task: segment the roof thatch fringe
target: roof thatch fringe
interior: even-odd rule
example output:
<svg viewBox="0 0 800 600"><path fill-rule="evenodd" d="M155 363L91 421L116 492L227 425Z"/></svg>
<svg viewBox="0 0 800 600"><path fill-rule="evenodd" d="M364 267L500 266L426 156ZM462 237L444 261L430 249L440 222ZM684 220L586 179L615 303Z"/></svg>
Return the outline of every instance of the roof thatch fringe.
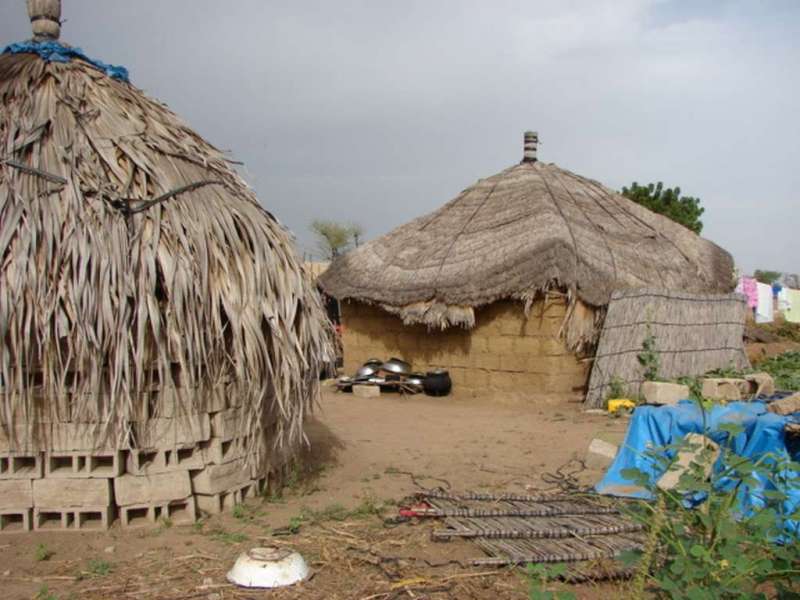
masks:
<svg viewBox="0 0 800 600"><path fill-rule="evenodd" d="M349 298L398 308L420 304L433 306L478 307L505 298L523 298L531 291L554 286L569 291L589 306L605 306L616 288L660 287L695 292L730 292L734 287L732 258L727 252L666 217L656 214L598 183L551 164L527 161L478 182L436 211L420 217L337 258L318 281L324 291L339 300ZM446 312L437 307L436 315Z"/></svg>
<svg viewBox="0 0 800 600"><path fill-rule="evenodd" d="M651 334L655 340L655 350L659 357L659 377L667 380L685 376L697 376L714 369L732 367L739 369L750 367L744 347L743 336L747 307L743 296L736 294L714 295L692 294L656 289L615 291L609 304L592 369L586 403L590 407L603 407L608 387L614 377L626 386L628 395L638 396L643 379L644 368L639 359L645 338Z"/></svg>
<svg viewBox="0 0 800 600"><path fill-rule="evenodd" d="M430 329L438 329L443 330L451 326L459 326L470 330L475 324L475 313L473 308L469 306L460 306L448 305L433 301L431 302L419 302L400 307L378 303L381 308L400 317L405 325L421 324L425 325Z"/></svg>
<svg viewBox="0 0 800 600"><path fill-rule="evenodd" d="M32 54L0 55L0 158L0 240L0 421L7 436L19 437L15 424L24 423L22 435L33 436L38 423L72 419L93 422L97 443L122 448L137 444L134 425L158 415L161 401L177 395L176 416L191 420L209 407L214 394L224 393L242 406L240 430L261 446L267 430L274 449L294 448L303 438L303 422L317 394L320 362L330 354L329 327L313 284L305 277L288 232L264 209L221 152L203 140L166 107L151 100L129 84L113 80L83 62L49 63Z"/></svg>

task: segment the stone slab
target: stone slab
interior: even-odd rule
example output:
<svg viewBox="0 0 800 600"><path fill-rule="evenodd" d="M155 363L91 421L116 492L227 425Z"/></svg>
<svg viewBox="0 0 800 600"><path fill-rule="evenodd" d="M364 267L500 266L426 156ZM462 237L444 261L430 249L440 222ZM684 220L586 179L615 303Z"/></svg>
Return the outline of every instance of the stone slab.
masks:
<svg viewBox="0 0 800 600"><path fill-rule="evenodd" d="M704 398L723 401L735 401L740 400L746 397L750 394L750 382L744 379L732 378L706 378L702 380L702 394Z"/></svg>
<svg viewBox="0 0 800 600"><path fill-rule="evenodd" d="M0 480L0 510L7 509L20 509L33 507L33 495L32 480Z"/></svg>
<svg viewBox="0 0 800 600"><path fill-rule="evenodd" d="M704 435L696 433L690 433L683 437L685 442L697 448L685 448L678 452L676 460L667 472L658 480L657 485L660 489L667 491L677 489L681 475L689 469L692 462L702 465L706 480L710 476L713 465L719 456L719 446ZM704 448L709 448L713 453L709 456L704 456L703 452Z"/></svg>
<svg viewBox="0 0 800 600"><path fill-rule="evenodd" d="M796 393L789 396L769 403L767 409L768 411L782 416L786 416L791 414L800 412L800 393Z"/></svg>
<svg viewBox="0 0 800 600"><path fill-rule="evenodd" d="M53 423L50 427L50 440L48 450L69 452L78 451L84 452L113 450L113 441L102 436L100 424L84 423Z"/></svg>
<svg viewBox="0 0 800 600"><path fill-rule="evenodd" d="M233 461L219 465L209 465L199 471L195 471L191 473L192 488L195 493L211 495L241 487L250 481L250 469L244 459L238 459Z"/></svg>
<svg viewBox="0 0 800 600"><path fill-rule="evenodd" d="M190 476L188 471L176 471L149 475L123 475L114 479L114 488L115 498L117 506L137 505L164 504L172 501L185 499L192 495L192 488Z"/></svg>
<svg viewBox="0 0 800 600"><path fill-rule="evenodd" d="M685 385L665 382L659 382L647 381L641 384L641 393L648 404L661 405L675 405L681 400L689 399L690 395L690 391L689 387Z"/></svg>
<svg viewBox="0 0 800 600"><path fill-rule="evenodd" d="M585 462L587 469L600 470L605 471L615 458L618 450L617 446L595 437L591 442L588 448Z"/></svg>
<svg viewBox="0 0 800 600"><path fill-rule="evenodd" d="M233 408L215 413L211 416L211 437L226 441L239 437L245 433L241 430L243 425L241 409L237 408Z"/></svg>
<svg viewBox="0 0 800 600"><path fill-rule="evenodd" d="M34 507L41 508L66 509L71 508L94 507L106 507L111 505L111 479L48 479L33 480L33 491Z"/></svg>
<svg viewBox="0 0 800 600"><path fill-rule="evenodd" d="M352 392L354 396L362 398L375 398L380 397L381 393L380 387L376 385L360 385L352 385Z"/></svg>
<svg viewBox="0 0 800 600"><path fill-rule="evenodd" d="M138 447L159 449L172 448L195 444L199 442L208 440L211 436L211 428L209 415L204 413L175 419L158 418L135 424L134 430Z"/></svg>

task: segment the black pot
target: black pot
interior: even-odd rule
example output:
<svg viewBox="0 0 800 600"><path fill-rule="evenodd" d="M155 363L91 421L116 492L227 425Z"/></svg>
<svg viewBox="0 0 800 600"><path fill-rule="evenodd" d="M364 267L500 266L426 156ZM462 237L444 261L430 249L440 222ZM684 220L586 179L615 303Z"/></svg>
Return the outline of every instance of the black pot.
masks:
<svg viewBox="0 0 800 600"><path fill-rule="evenodd" d="M452 382L448 372L449 371L438 369L427 373L423 381L423 389L426 394L432 396L445 396L449 394L452 388Z"/></svg>

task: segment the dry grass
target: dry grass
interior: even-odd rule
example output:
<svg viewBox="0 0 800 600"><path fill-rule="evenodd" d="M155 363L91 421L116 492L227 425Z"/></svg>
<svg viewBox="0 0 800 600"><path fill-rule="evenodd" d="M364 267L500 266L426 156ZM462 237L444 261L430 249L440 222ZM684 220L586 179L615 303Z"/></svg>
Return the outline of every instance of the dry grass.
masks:
<svg viewBox="0 0 800 600"><path fill-rule="evenodd" d="M166 107L150 99L133 86L109 78L81 61L58 65L25 54L0 56L0 353L0 421L4 427L23 422L32 432L37 421L79 419L97 422L96 441L119 447L133 446L132 422L154 416L148 407L166 394L179 394L179 410L187 420L207 406L213 393L239 398L243 405L241 429L255 433L269 430L269 444L282 451L294 448L303 437L302 423L317 393L320 361L328 351L328 326L312 284L304 277L288 231L264 209L222 153L205 142ZM256 444L267 443L263 435L253 435Z"/></svg>
<svg viewBox="0 0 800 600"><path fill-rule="evenodd" d="M377 304L401 317L406 323L424 323L433 328L475 325L474 308L508 297L528 303L551 290L559 290L592 307L606 306L614 289L652 287L701 293L721 293L733 290L733 262L729 253L662 215L655 214L596 182L543 162L524 162L474 184L438 210L407 223L337 259L318 280L325 291L336 298Z"/></svg>

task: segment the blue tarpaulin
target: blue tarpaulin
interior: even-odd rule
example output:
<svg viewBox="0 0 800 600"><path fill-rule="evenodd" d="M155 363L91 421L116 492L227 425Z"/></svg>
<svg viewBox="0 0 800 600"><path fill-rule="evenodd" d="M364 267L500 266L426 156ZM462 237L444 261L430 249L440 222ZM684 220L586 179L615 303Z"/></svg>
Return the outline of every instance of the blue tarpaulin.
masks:
<svg viewBox="0 0 800 600"><path fill-rule="evenodd" d="M9 44L1 53L35 53L45 60L51 62L66 63L74 59L79 59L90 64L110 77L125 82L129 82L129 74L127 68L120 66L110 65L98 60L88 57L80 48L70 47L55 41L45 41L41 42L31 41Z"/></svg>
<svg viewBox="0 0 800 600"><path fill-rule="evenodd" d="M650 489L665 472L666 466L652 455L652 450L680 442L685 435L691 433L704 434L719 445L728 448L735 454L756 461L768 454L779 460L798 460L798 450L788 448L784 430L788 421L797 420L797 416L784 417L768 412L764 402L736 402L725 405L716 405L704 413L694 401L683 401L674 406L665 407L643 406L635 410L625 439L614 461L603 478L595 487L600 494L649 499L653 493L621 475L625 469L636 469L648 477ZM775 489L774 483L759 475L753 474L759 485L740 485L736 508L740 514L749 515L767 504L765 493ZM790 514L800 508L800 489L781 489L788 497L783 504L784 514ZM729 477L718 477L715 482L718 490L733 490L738 482ZM720 427L727 424L736 424L743 430L731 438L729 433ZM725 469L723 452L714 467L714 472L720 475ZM796 533L800 530L798 522L786 522L785 528ZM798 473L783 473L788 477L800 477ZM695 502L703 498L694 498L687 501Z"/></svg>

